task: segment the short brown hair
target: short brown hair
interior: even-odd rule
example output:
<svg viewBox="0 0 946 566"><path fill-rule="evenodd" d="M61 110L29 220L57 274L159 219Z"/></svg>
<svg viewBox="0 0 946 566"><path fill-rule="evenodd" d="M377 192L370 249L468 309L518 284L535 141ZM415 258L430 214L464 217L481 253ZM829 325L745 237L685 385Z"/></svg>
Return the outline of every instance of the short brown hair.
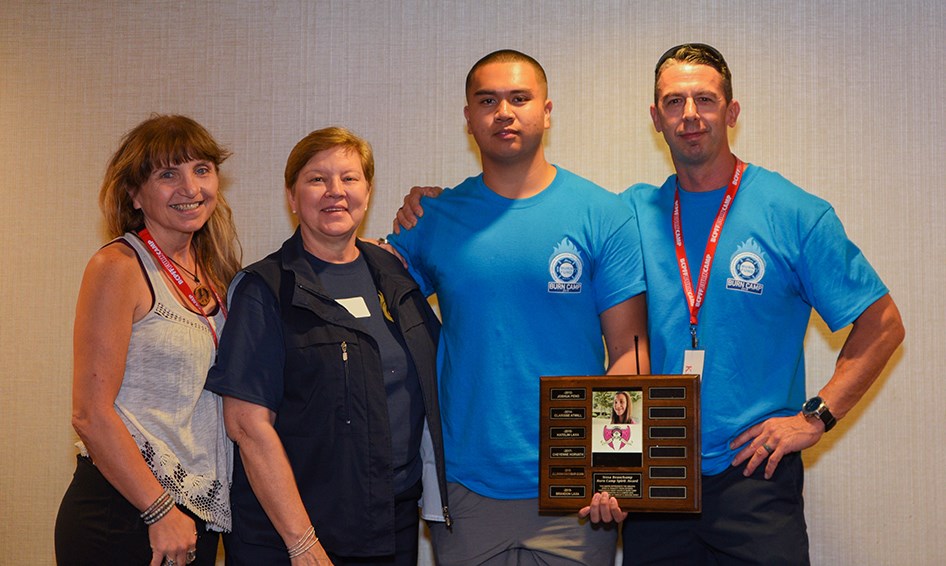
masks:
<svg viewBox="0 0 946 566"><path fill-rule="evenodd" d="M337 147L343 147L359 156L364 174L369 188L373 187L373 180L375 167L372 148L368 142L347 129L340 127L333 126L314 131L310 133L296 144L291 151L287 160L284 176L286 188L292 192L301 170L316 153Z"/></svg>
<svg viewBox="0 0 946 566"><path fill-rule="evenodd" d="M709 45L701 43L687 43L673 47L665 52L659 59L655 69L655 76L654 91L655 103L658 103L657 82L663 68L669 61L690 63L710 66L719 72L723 79L724 95L727 103L732 101L733 95L731 71L721 53L716 49Z"/></svg>

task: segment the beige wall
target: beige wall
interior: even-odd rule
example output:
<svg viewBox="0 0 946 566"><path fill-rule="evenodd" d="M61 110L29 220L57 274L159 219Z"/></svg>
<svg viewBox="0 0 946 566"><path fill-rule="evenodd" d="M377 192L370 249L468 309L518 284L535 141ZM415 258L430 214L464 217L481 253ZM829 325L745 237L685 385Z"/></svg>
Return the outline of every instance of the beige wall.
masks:
<svg viewBox="0 0 946 566"><path fill-rule="evenodd" d="M52 520L74 465L70 425L71 329L74 304L84 264L103 239L96 194L106 160L122 133L152 112L186 113L198 119L235 152L223 172L249 263L275 247L291 230L280 187L281 170L291 145L308 131L329 124L348 125L375 144L379 182L365 234L384 234L402 193L415 183L454 184L479 168L462 123L462 81L471 62L494 48L515 47L535 55L548 69L554 109L548 152L552 160L617 191L636 181L660 182L670 171L669 160L648 119L654 61L668 46L685 41L706 41L720 48L730 61L743 110L733 143L739 157L772 168L834 203L848 230L888 282L905 318L909 338L867 399L807 456L806 501L814 564L937 564L946 556L946 489L940 473L946 462L946 382L939 376L946 276L943 163L946 152L946 6L940 0L800 2L435 1L229 2L0 0L0 439L0 563L52 563ZM843 335L830 336L816 317L808 337L809 388L816 390L831 372Z"/></svg>

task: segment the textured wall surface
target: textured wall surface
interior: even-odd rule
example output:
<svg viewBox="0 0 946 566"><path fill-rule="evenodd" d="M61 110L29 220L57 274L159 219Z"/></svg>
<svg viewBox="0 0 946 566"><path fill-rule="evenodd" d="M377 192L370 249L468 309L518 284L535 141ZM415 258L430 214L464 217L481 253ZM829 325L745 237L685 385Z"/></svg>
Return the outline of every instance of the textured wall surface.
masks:
<svg viewBox="0 0 946 566"><path fill-rule="evenodd" d="M550 159L617 192L636 181L661 182L671 170L668 154L649 122L654 62L667 47L686 41L710 42L725 54L733 70L735 95L743 107L732 143L739 157L775 170L834 204L849 233L884 277L903 313L908 339L866 399L807 456L806 504L815 565L938 564L946 557L946 489L939 473L946 463L946 383L935 374L945 358L936 346L946 309L941 283L946 277L943 160L946 155L946 4L935 0L806 2L712 1L647 2L477 1L115 1L0 0L0 393L0 563L52 564L52 521L74 466L70 414L72 323L76 294L85 263L104 238L96 197L106 160L125 131L153 112L190 114L235 152L222 171L249 263L275 248L292 230L281 187L281 172L291 145L312 129L331 124L347 125L373 142L377 160L377 186L364 234L385 234L403 193L413 184L453 184L478 171L478 158L464 128L462 82L471 63L490 50L511 46L536 56L548 71L554 111L547 149ZM830 374L845 331L832 336L815 316L807 339L810 390L817 390Z"/></svg>

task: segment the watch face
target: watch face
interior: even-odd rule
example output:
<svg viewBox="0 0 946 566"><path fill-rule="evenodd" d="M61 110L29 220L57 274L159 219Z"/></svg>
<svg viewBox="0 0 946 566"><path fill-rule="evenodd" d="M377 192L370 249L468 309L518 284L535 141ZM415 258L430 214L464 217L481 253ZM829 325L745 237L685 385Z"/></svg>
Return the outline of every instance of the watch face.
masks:
<svg viewBox="0 0 946 566"><path fill-rule="evenodd" d="M808 414L813 414L819 409L823 402L820 397L814 397L805 402L803 406L803 413Z"/></svg>

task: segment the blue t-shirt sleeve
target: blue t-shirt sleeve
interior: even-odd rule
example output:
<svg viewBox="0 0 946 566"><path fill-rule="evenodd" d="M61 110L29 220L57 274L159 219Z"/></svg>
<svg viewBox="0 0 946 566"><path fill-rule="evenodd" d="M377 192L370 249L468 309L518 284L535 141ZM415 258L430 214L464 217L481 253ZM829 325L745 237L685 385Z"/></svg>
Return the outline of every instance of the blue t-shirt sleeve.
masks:
<svg viewBox="0 0 946 566"><path fill-rule="evenodd" d="M209 372L205 388L220 395L232 397L263 406L276 412L282 400L283 390L283 371L285 360L285 349L281 326L281 319L275 296L266 284L258 275L247 273L238 283L232 295L230 312L222 334L215 364Z"/></svg>
<svg viewBox="0 0 946 566"><path fill-rule="evenodd" d="M639 200L649 200L658 189L656 186L645 183L635 183L617 195L618 197L626 206L628 206L632 211L636 218Z"/></svg>
<svg viewBox="0 0 946 566"><path fill-rule="evenodd" d="M887 288L861 251L847 236L841 223L834 210L829 207L817 220L810 231L803 239L797 268L804 298L820 315L833 332L850 324L877 300L888 293Z"/></svg>
<svg viewBox="0 0 946 566"><path fill-rule="evenodd" d="M428 241L426 233L430 224L436 221L432 218L436 213L432 205L433 199L426 197L422 197L421 204L425 212L424 216L419 218L414 228L410 229L401 228L400 234L391 233L387 237L389 243L398 251L408 264L408 271L417 283L424 295L431 296L435 291L426 266L425 257L426 248L423 244Z"/></svg>
<svg viewBox="0 0 946 566"><path fill-rule="evenodd" d="M610 210L609 218L611 229L606 232L596 259L596 270L593 281L596 295L596 307L599 314L616 305L641 293L646 291L640 235L633 211L622 198L620 202L614 202L614 208Z"/></svg>
<svg viewBox="0 0 946 566"><path fill-rule="evenodd" d="M637 183L632 185L623 191L617 196L628 206L635 210L634 194L638 191L649 188L653 190L654 186L646 183Z"/></svg>

